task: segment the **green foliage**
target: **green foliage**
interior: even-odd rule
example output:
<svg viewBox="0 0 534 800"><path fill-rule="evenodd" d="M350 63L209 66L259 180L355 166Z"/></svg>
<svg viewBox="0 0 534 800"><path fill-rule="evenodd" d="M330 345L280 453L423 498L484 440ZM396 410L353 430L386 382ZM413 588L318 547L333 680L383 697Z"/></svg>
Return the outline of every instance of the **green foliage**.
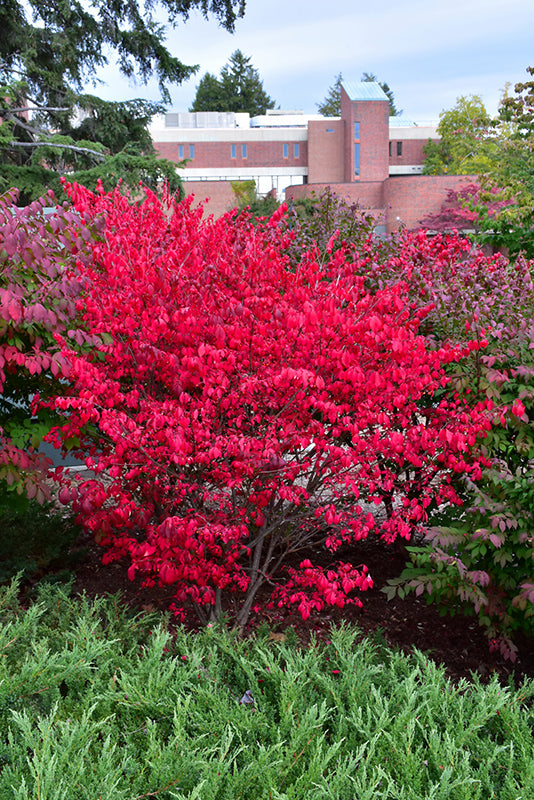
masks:
<svg viewBox="0 0 534 800"><path fill-rule="evenodd" d="M238 208L242 209L251 205L257 200L256 186L255 182L252 178L251 180L239 181L232 181L231 184L232 190L235 196Z"/></svg>
<svg viewBox="0 0 534 800"><path fill-rule="evenodd" d="M246 641L215 627L192 636L179 629L173 639L163 625L151 630L148 620L128 617L114 598L95 602L74 601L58 588L44 587L36 603L22 613L11 588L1 601L0 722L0 796L27 800L31 798L125 800L155 795L166 799L228 800L246 796L248 800L391 800L485 800L488 796L503 800L532 795L534 785L531 699L534 695L532 682L517 690L501 687L495 679L485 687L476 680L453 685L435 665L419 652L412 658L378 649L346 629L331 631L331 643L302 650L264 638Z"/></svg>
<svg viewBox="0 0 534 800"><path fill-rule="evenodd" d="M220 107L226 103L222 95L221 86L217 77L209 72L203 75L196 89L196 94L192 105L189 110L190 112L203 111L217 111L224 110Z"/></svg>
<svg viewBox="0 0 534 800"><path fill-rule="evenodd" d="M454 108L440 113L440 121L437 129L440 139L436 142L430 139L424 148L425 160L423 174L480 174L488 171L497 155L499 149L491 128L491 120L480 96L476 95L458 97Z"/></svg>
<svg viewBox="0 0 534 800"><path fill-rule="evenodd" d="M3 87L5 95L0 101L0 116L5 119L6 135L0 138L0 160L3 164L0 180L0 191L6 191L13 187L19 189L19 201L22 206L35 200L49 190L60 196L62 192L60 178L67 173L70 180L85 183L94 190L99 179L107 187L121 181L126 189L137 191L140 181L154 190L165 181L172 192L182 193L181 182L174 163L156 156L148 130L151 115L162 110L162 105L140 100L121 102L105 102L93 96L67 93L64 102L68 104L60 113L44 109L32 115L30 122L22 112L28 85L20 82Z"/></svg>
<svg viewBox="0 0 534 800"><path fill-rule="evenodd" d="M157 77L162 97L167 102L170 98L168 85L181 82L195 73L198 67L185 65L165 47L165 25L156 20L160 9L172 26L198 8L204 16L214 15L227 30L233 30L236 17L244 13L244 0L186 0L177 4L172 0L158 0L154 3L141 4L127 0L117 0L111 5L99 0L86 7L79 3L50 4L44 0L31 0L27 3L10 0L0 11L0 177L0 192L16 186L20 191L22 203L29 203L50 188L58 194L58 178L67 172L74 181L88 169L91 188L99 178L105 183L111 178L120 179L133 190L139 174L145 175L148 185L155 187L162 177L170 180L172 191L179 190L179 180L171 163L156 159L148 131L149 118L163 107L143 100L107 103L94 96L79 94L91 80L96 83L96 74L115 53L120 71L128 77L146 82L153 76ZM120 154L121 160L108 161Z"/></svg>
<svg viewBox="0 0 534 800"><path fill-rule="evenodd" d="M498 158L494 160L486 177L486 186L493 190L500 190L499 198L508 203L495 218L485 218L482 225L483 233L479 240L507 250L513 258L522 253L529 258L534 258L534 79L516 84L513 94L506 93L501 101L498 118L495 123L495 129L500 141ZM527 67L527 73L534 77L534 67ZM485 211L482 205L481 212Z"/></svg>
<svg viewBox="0 0 534 800"><path fill-rule="evenodd" d="M71 173L69 179L90 188L95 188L100 180L105 190L109 191L120 183L122 188L127 192L139 193L141 185L157 193L165 183L170 193L181 201L185 195L182 181L173 162L160 158L155 155L143 155L132 152L123 151L106 159L101 165Z"/></svg>
<svg viewBox="0 0 534 800"><path fill-rule="evenodd" d="M252 116L264 114L266 110L274 108L275 102L266 94L258 70L252 66L250 57L246 57L240 50L236 50L231 56L229 62L222 68L219 79L209 73L205 74L197 87L196 95L192 105L189 110L192 112L209 111L247 112Z"/></svg>
<svg viewBox="0 0 534 800"><path fill-rule="evenodd" d="M78 124L72 125L71 134L75 140L86 140L100 143L108 152L115 154L129 149L134 145L140 152L153 153L152 141L147 128L154 115L163 113L165 107L160 103L154 103L140 99L118 102L109 102L92 95L85 94L75 97L76 108L79 117Z"/></svg>
<svg viewBox="0 0 534 800"><path fill-rule="evenodd" d="M4 194L12 188L17 189L21 206L26 206L37 200L49 191L53 193L56 197L60 197L62 193L61 179L60 175L42 166L30 164L22 166L11 164L2 164L0 172L0 194Z"/></svg>
<svg viewBox="0 0 534 800"><path fill-rule="evenodd" d="M479 206L480 231L476 237L476 241L482 245L487 244L494 248L507 253L511 259L524 255L530 259L534 258L534 200L524 196L520 203L515 203L515 197L513 203L508 205L495 217L490 217L485 213L486 205ZM512 188L502 190L497 196L506 202L511 196Z"/></svg>

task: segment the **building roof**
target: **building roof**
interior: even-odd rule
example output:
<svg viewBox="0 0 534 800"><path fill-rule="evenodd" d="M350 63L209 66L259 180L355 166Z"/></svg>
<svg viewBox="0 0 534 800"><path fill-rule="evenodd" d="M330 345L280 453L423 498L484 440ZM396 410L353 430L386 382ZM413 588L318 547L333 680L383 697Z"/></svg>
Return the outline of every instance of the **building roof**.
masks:
<svg viewBox="0 0 534 800"><path fill-rule="evenodd" d="M388 101L388 97L380 86L378 82L352 82L343 80L342 85L350 100L355 101L365 100L366 101L374 100L381 101Z"/></svg>

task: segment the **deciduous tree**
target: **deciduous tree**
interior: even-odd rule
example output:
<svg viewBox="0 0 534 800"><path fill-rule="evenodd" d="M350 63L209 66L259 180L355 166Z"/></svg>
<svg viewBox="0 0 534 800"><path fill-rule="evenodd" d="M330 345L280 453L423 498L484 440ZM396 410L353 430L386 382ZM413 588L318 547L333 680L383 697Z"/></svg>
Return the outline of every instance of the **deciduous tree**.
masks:
<svg viewBox="0 0 534 800"><path fill-rule="evenodd" d="M495 128L499 143L498 158L493 159L485 177L484 186L494 191L498 188L504 207L497 216L484 220L483 227L485 231L483 240L507 249L512 256L522 253L530 258L534 258L534 80L529 80L515 85L513 93L505 93L500 106ZM534 78L534 67L527 67L527 73ZM484 211L484 203L480 210Z"/></svg>
<svg viewBox="0 0 534 800"><path fill-rule="evenodd" d="M495 189L482 190L479 183L470 183L458 190L449 189L439 211L435 214L427 215L418 222L418 227L442 233L456 231L473 235L480 233L486 221L491 225L500 211L514 201L503 199L499 190Z"/></svg>
<svg viewBox="0 0 534 800"><path fill-rule="evenodd" d="M476 95L458 97L454 107L441 113L437 130L439 141L429 140L424 149L425 157L424 174L465 174L476 175L487 172L491 167L498 150L491 119L480 96Z"/></svg>

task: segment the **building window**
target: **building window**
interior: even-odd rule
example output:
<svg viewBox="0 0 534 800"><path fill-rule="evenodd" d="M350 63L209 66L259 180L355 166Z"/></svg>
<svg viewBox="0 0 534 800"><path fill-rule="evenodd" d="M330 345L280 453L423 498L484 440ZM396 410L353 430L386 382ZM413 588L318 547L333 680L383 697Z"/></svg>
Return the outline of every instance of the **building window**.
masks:
<svg viewBox="0 0 534 800"><path fill-rule="evenodd" d="M354 145L354 172L355 176L360 176L360 145L357 141Z"/></svg>
<svg viewBox="0 0 534 800"><path fill-rule="evenodd" d="M360 137L360 123L358 122L354 122L354 139L355 141L359 141Z"/></svg>
<svg viewBox="0 0 534 800"><path fill-rule="evenodd" d="M194 159L195 155L195 145L191 144L189 146L189 157L190 159Z"/></svg>
<svg viewBox="0 0 534 800"><path fill-rule="evenodd" d="M392 155L392 143L390 140L389 145L389 157L393 156Z"/></svg>
<svg viewBox="0 0 534 800"><path fill-rule="evenodd" d="M247 158L247 146L246 144L242 144L242 158Z"/></svg>
<svg viewBox="0 0 534 800"><path fill-rule="evenodd" d="M288 144L283 144L283 156L284 158L288 158L288 152L289 152L288 148Z"/></svg>
<svg viewBox="0 0 534 800"><path fill-rule="evenodd" d="M236 158L236 146L237 145L233 144L231 146L231 157L232 159Z"/></svg>
<svg viewBox="0 0 534 800"><path fill-rule="evenodd" d="M402 156L402 141L398 141L400 142L397 142L396 151L398 157Z"/></svg>
<svg viewBox="0 0 534 800"><path fill-rule="evenodd" d="M299 151L299 144L297 143L295 144L294 145L294 158L298 159L299 157L300 152Z"/></svg>
<svg viewBox="0 0 534 800"><path fill-rule="evenodd" d="M185 145L182 144L178 145L178 156L180 160L183 160L184 156L184 146Z"/></svg>
<svg viewBox="0 0 534 800"><path fill-rule="evenodd" d="M334 132L334 129L330 128L327 128L326 131L327 133Z"/></svg>

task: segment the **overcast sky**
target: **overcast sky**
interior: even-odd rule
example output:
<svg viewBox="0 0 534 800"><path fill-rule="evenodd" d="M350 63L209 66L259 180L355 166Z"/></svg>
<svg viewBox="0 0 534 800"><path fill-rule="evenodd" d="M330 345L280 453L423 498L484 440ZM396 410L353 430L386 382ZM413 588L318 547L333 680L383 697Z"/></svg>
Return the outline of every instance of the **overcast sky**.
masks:
<svg viewBox="0 0 534 800"><path fill-rule="evenodd" d="M438 120L440 111L451 107L459 95L480 94L491 114L495 113L504 85L527 79L525 68L534 64L534 0L384 0L372 11L369 0L247 0L244 19L238 21L233 35L221 29L213 19L206 21L196 13L186 22L169 31L167 41L168 49L185 63L200 65L196 77L171 91L173 111L186 111L193 100L199 79L207 71L217 74L236 49L251 57L253 66L259 70L265 89L281 108L316 113L316 104L322 101L340 71L347 80L360 80L363 71L375 73L379 80L387 82L394 92L397 107L408 117L418 122ZM159 99L156 84L133 86L115 75L111 64L103 75L107 83L95 92L107 99L142 97Z"/></svg>

